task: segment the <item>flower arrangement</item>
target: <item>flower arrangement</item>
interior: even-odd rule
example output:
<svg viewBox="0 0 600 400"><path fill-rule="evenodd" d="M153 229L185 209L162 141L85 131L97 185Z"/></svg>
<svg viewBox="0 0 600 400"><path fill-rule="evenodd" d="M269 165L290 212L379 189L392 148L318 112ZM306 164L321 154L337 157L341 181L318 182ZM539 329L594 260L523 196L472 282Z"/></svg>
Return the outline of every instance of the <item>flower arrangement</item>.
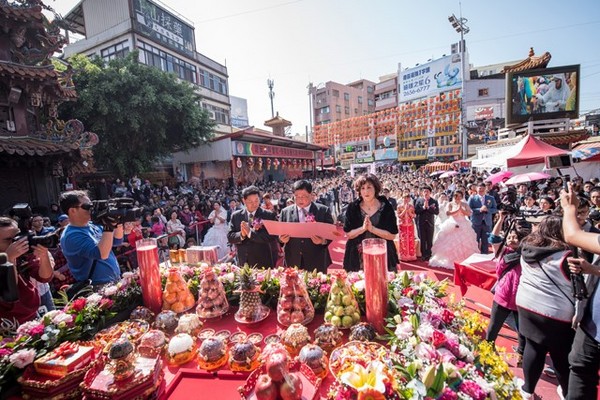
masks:
<svg viewBox="0 0 600 400"><path fill-rule="evenodd" d="M27 322L18 326L15 321L3 320L0 327L0 388L7 387L7 383L15 379L18 374L35 359L44 355L65 341L87 340L103 327L107 319L126 309L132 304L138 303L141 296L138 276L132 273L125 273L119 282L103 289L102 293L93 293L86 297L81 297L67 302L66 297L62 299L64 306L63 310L52 310L39 319Z"/></svg>
<svg viewBox="0 0 600 400"><path fill-rule="evenodd" d="M436 282L421 275L404 272L392 284L392 298L396 305L397 314L389 320L390 335L389 340L392 350L399 355L399 361L395 367L401 371L403 377L398 389L403 398L457 399L468 398L479 400L492 398L519 399L520 395L516 382L505 362L489 343L483 340L484 322L480 315L464 310L458 305L449 306L443 299L446 293L446 281Z"/></svg>
<svg viewBox="0 0 600 400"><path fill-rule="evenodd" d="M307 213L305 216L305 222L311 222L309 223L316 222L316 220L315 216L311 213Z"/></svg>

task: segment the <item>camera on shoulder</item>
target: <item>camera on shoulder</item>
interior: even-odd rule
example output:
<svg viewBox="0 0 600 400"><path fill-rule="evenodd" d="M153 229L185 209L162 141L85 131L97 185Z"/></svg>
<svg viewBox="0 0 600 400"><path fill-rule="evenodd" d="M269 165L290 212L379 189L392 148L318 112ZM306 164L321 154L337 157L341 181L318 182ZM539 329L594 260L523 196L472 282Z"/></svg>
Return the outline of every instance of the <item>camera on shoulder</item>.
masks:
<svg viewBox="0 0 600 400"><path fill-rule="evenodd" d="M91 214L92 222L100 225L104 225L112 223L116 225L135 221L142 217L142 210L138 207L135 206L134 198L116 198L105 200L97 200L93 201L94 206Z"/></svg>

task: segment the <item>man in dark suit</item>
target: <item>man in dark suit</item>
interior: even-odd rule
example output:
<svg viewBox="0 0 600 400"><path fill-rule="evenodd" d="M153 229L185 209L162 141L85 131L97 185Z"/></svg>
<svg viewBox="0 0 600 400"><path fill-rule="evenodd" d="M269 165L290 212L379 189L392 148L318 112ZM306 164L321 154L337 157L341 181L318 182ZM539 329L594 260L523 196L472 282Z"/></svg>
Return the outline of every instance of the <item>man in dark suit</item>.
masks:
<svg viewBox="0 0 600 400"><path fill-rule="evenodd" d="M425 186L421 189L422 197L417 198L415 205L415 212L418 217L418 225L421 244L422 261L428 261L432 255L431 251L434 233L435 221L435 216L439 214L439 205L437 201L431 197L431 187Z"/></svg>
<svg viewBox="0 0 600 400"><path fill-rule="evenodd" d="M293 238L288 235L283 235L279 236L280 242L285 245L284 249L287 266L291 267L296 266L303 269L310 270L317 269L318 271L325 272L331 263L328 247L330 241L322 238L316 234L310 238ZM293 186L294 192L295 204L289 206L283 209L280 216L281 222L291 222L310 223L311 221L328 223L333 224L333 219L328 207L311 201L312 197L312 187L311 183L305 180L295 181Z"/></svg>
<svg viewBox="0 0 600 400"><path fill-rule="evenodd" d="M259 189L254 186L249 186L242 191L243 202L246 208L233 212L229 226L228 239L229 243L236 245L237 250L238 264L243 265L247 263L251 266L265 267L270 268L274 267L277 260L273 260L273 255L271 250L272 246L276 246L277 236L269 235L267 231L260 222L262 220L276 220L275 214L260 207L261 198Z"/></svg>
<svg viewBox="0 0 600 400"><path fill-rule="evenodd" d="M489 252L488 234L490 233L492 226L492 215L498 212L496 202L493 196L486 194L486 188L485 183L482 182L477 185L477 194L471 196L468 201L469 206L473 212L471 218L472 226L476 234L481 254L488 254Z"/></svg>

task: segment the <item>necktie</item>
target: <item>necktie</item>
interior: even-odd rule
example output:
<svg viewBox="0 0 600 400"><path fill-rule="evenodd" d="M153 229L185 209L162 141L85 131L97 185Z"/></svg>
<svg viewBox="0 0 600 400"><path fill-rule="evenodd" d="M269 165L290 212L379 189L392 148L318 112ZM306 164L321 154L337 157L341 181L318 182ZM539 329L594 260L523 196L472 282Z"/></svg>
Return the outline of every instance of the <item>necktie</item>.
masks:
<svg viewBox="0 0 600 400"><path fill-rule="evenodd" d="M251 225L254 219L254 213L250 213L249 216L248 220Z"/></svg>
<svg viewBox="0 0 600 400"><path fill-rule="evenodd" d="M306 212L307 211L303 208L300 208L299 211L299 222L305 222Z"/></svg>

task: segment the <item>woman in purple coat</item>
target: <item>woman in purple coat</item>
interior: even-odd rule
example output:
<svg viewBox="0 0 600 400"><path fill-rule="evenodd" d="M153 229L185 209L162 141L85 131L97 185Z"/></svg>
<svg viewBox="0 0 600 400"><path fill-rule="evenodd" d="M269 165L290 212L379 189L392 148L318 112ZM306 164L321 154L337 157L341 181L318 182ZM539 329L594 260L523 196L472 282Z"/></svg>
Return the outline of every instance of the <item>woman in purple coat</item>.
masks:
<svg viewBox="0 0 600 400"><path fill-rule="evenodd" d="M506 233L506 240L505 245L497 257L496 266L496 272L498 276L498 280L495 286L493 302L490 316L490 320L485 339L491 342L495 342L499 332L507 318L511 313L513 315L515 322L518 326L518 318L516 302L516 296L521 274L520 256L517 252L521 242L521 240L529 233L515 227ZM503 239L499 235L506 216L502 211L490 235L490 241L496 253ZM516 350L520 358L523 354L525 343L525 338L518 332L518 346Z"/></svg>

